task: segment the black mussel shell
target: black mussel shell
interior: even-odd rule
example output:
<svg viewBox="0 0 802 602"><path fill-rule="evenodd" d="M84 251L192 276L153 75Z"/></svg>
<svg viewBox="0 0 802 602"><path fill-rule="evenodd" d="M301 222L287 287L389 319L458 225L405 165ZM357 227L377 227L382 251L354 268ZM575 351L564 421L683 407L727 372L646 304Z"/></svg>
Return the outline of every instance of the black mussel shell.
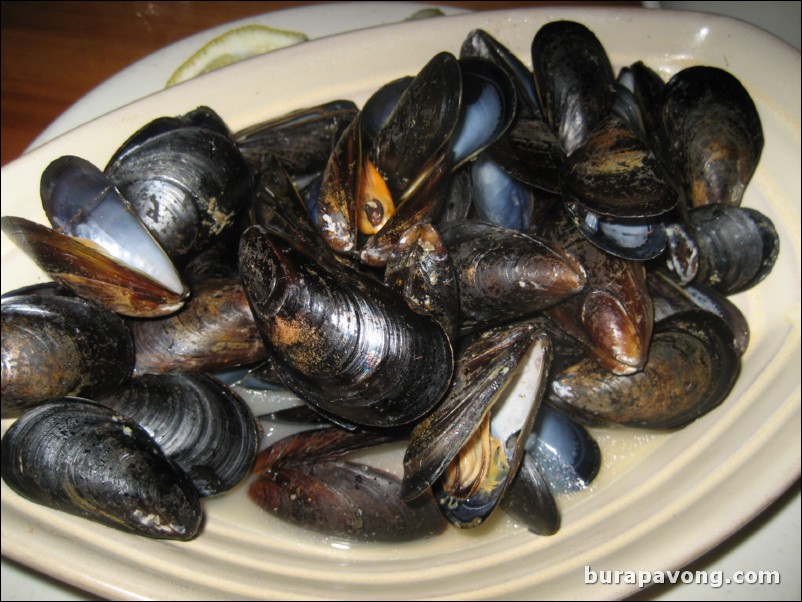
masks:
<svg viewBox="0 0 802 602"><path fill-rule="evenodd" d="M47 403L26 413L11 426L2 439L2 479L17 493L34 502L134 534L163 539L188 540L197 536L202 520L202 512L197 491L188 477L167 458L152 438L137 423L113 410L82 399L66 399Z"/></svg>
<svg viewBox="0 0 802 602"><path fill-rule="evenodd" d="M107 396L99 398L98 402L132 418L150 434L168 457L185 471L194 483L201 496L209 496L225 492L239 483L249 472L256 454L259 439L256 419L246 404L223 384L203 374L174 373L145 375L132 379L126 386Z"/></svg>
<svg viewBox="0 0 802 602"><path fill-rule="evenodd" d="M583 25L569 21L556 21L545 24L535 35L531 49L534 80L544 115L568 156L581 146L599 121L607 115L612 105L615 91L615 77L607 54L596 35Z"/></svg>
<svg viewBox="0 0 802 602"><path fill-rule="evenodd" d="M388 288L351 269L308 256L257 225L245 231L240 248L240 266L245 290L262 337L285 385L303 399L341 423L383 427L398 426L415 420L431 409L446 392L453 370L451 344L443 329L435 320L412 311L401 297Z"/></svg>
<svg viewBox="0 0 802 602"><path fill-rule="evenodd" d="M685 193L687 205L695 207L708 204L721 203L736 206L740 205L744 191L758 164L764 143L761 121L753 100L738 79L723 69L705 66L695 66L680 71L671 78L663 90L662 107L662 119L674 164Z"/></svg>
<svg viewBox="0 0 802 602"><path fill-rule="evenodd" d="M698 250L698 267L694 283L707 284L726 296L747 290L761 281L771 272L779 253L779 236L772 222L768 217L753 209L716 204L696 208L688 212L688 223L686 227Z"/></svg>
<svg viewBox="0 0 802 602"><path fill-rule="evenodd" d="M146 226L176 264L183 266L197 254L223 237L235 227L239 214L245 210L253 192L253 172L229 135L218 130L180 123L179 127L165 128L157 121L145 126L124 143L105 168L106 175L129 201Z"/></svg>

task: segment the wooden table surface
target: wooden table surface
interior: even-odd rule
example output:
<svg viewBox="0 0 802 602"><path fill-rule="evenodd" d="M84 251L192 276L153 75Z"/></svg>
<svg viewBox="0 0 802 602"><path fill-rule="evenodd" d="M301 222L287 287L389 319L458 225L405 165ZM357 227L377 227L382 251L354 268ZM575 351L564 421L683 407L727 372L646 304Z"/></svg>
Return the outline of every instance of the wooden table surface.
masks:
<svg viewBox="0 0 802 602"><path fill-rule="evenodd" d="M319 2L282 1L276 2L160 2L156 1L84 2L3 2L0 24L2 43L0 54L2 61L2 166L18 157L41 132L84 95L111 76L140 59L172 43L209 28L250 16ZM550 5L600 4L596 2L447 1L434 3L474 10L495 10L514 7ZM640 5L640 2L603 2L607 5Z"/></svg>

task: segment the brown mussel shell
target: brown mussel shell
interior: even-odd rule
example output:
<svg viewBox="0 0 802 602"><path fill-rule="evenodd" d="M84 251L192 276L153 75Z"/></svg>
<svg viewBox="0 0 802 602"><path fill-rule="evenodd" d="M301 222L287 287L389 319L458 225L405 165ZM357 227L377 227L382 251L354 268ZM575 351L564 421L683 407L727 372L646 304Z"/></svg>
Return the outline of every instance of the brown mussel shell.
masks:
<svg viewBox="0 0 802 602"><path fill-rule="evenodd" d="M632 373L641 368L646 360L653 326L653 306L646 284L646 271L642 263L614 256L599 249L583 236L563 211L551 217L544 227L545 236L574 256L587 272L587 283L580 294L546 310L547 315L562 329L583 344L603 367L618 374Z"/></svg>
<svg viewBox="0 0 802 602"><path fill-rule="evenodd" d="M591 359L585 359L555 375L551 385L550 401L575 416L636 427L656 429L670 429L682 427L719 405L730 391L740 371L740 358L733 344L733 334L721 318L704 310L690 310L675 314L657 323L650 348L649 357L642 371L628 375L615 375L602 368Z"/></svg>
<svg viewBox="0 0 802 602"><path fill-rule="evenodd" d="M133 370L134 348L130 333L123 320L112 312L83 299L67 296L28 294L3 298L1 307L2 317L2 418L19 416L21 412L46 400L75 395L92 396L104 394L118 387L128 380Z"/></svg>
<svg viewBox="0 0 802 602"><path fill-rule="evenodd" d="M193 284L193 295L182 309L173 315L151 320L129 320L128 324L135 342L136 352L135 371L140 374L146 373L183 372L211 372L225 368L256 362L265 358L266 353L241 282L232 278L209 278Z"/></svg>
<svg viewBox="0 0 802 602"><path fill-rule="evenodd" d="M447 525L429 493L410 503L401 500L401 483L395 476L366 465L339 459L346 452L388 442L392 438L329 428L303 432L281 440L261 453L253 470L258 476L249 488L249 495L260 507L284 520L327 534L352 540L375 541L404 541L440 534Z"/></svg>

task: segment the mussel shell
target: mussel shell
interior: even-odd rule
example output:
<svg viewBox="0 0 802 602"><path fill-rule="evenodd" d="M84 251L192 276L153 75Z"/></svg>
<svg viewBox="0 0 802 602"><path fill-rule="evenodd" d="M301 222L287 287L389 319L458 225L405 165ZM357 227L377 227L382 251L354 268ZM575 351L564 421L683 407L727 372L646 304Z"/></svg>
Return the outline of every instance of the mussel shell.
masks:
<svg viewBox="0 0 802 602"><path fill-rule="evenodd" d="M699 254L695 282L706 284L726 295L730 295L747 290L763 280L771 272L779 253L779 235L770 219L755 209L716 204L696 208L688 212L687 231L695 243Z"/></svg>
<svg viewBox="0 0 802 602"><path fill-rule="evenodd" d="M456 276L453 264L439 233L431 224L412 226L401 238L389 258L385 270L384 281L391 288L399 292L414 310L428 315L440 323L451 340L455 340L457 334L459 318L459 300Z"/></svg>
<svg viewBox="0 0 802 602"><path fill-rule="evenodd" d="M55 230L98 248L131 270L137 270L149 276L160 285L178 295L186 294L185 287L175 266L162 245L155 238L128 200L103 172L90 162L76 156L62 156L50 163L42 175L40 189L43 209ZM70 273L77 268L66 268L64 272Z"/></svg>
<svg viewBox="0 0 802 602"><path fill-rule="evenodd" d="M46 400L73 395L93 396L104 394L127 382L133 370L134 348L130 332L121 318L112 312L83 299L70 296L28 294L3 298L1 307L2 319L2 418L19 416L21 412Z"/></svg>
<svg viewBox="0 0 802 602"><path fill-rule="evenodd" d="M683 186L689 207L717 203L740 206L744 191L758 164L764 143L761 121L753 100L739 80L723 69L705 66L695 66L684 69L673 76L665 86L662 99L662 119L676 168Z"/></svg>
<svg viewBox="0 0 802 602"><path fill-rule="evenodd" d="M452 150L453 164L457 167L477 156L485 149L490 146L506 132L516 115L517 100L514 86L505 71L490 61L477 58L464 58L459 61L462 77L462 97L460 118L450 142Z"/></svg>
<svg viewBox="0 0 802 602"><path fill-rule="evenodd" d="M202 519L202 512L197 491L185 474L166 458L157 444L138 424L113 410L82 399L66 399L47 403L25 414L11 426L2 439L2 478L17 493L37 503L86 518L130 533L157 538L190 540L198 533Z"/></svg>
<svg viewBox="0 0 802 602"><path fill-rule="evenodd" d="M327 160L341 134L358 113L358 109L352 101L344 100L337 100L323 104L297 110L268 121L262 122L235 133L234 137L241 152L255 173L266 154L277 156L283 167L294 176L302 176L323 170Z"/></svg>
<svg viewBox="0 0 802 602"><path fill-rule="evenodd" d="M258 224L291 240L307 248L314 248L323 253L328 253L329 249L320 236L308 206L291 179L290 175L281 163L278 157L266 152L263 156L258 171L255 191L250 207L250 224Z"/></svg>
<svg viewBox="0 0 802 602"><path fill-rule="evenodd" d="M203 374L173 373L158 375L145 375L133 379L124 387L107 396L101 397L97 401L133 419L151 435L167 457L180 466L193 481L201 496L208 496L225 492L239 483L249 472L256 454L259 440L256 420L247 405L223 384Z"/></svg>
<svg viewBox="0 0 802 602"><path fill-rule="evenodd" d="M526 449L534 460L540 472L549 484L550 491L557 495L578 491L587 487L596 478L601 466L601 450L593 436L581 425L565 414L544 403L540 408L532 431L527 440Z"/></svg>
<svg viewBox="0 0 802 602"><path fill-rule="evenodd" d="M742 356L746 351L750 338L750 329L747 319L738 307L726 296L709 286L698 283L692 283L682 287L661 271L650 271L647 275L647 283L654 302L656 321L682 311L701 308L717 315L726 322L733 334L733 343L738 354Z"/></svg>
<svg viewBox="0 0 802 602"><path fill-rule="evenodd" d="M265 358L267 354L260 336L241 282L232 278L209 278L195 284L193 295L182 310L172 315L152 320L129 320L128 324L135 342L136 352L135 371L140 374L180 371L196 372L213 371L229 367L256 362Z"/></svg>
<svg viewBox="0 0 802 602"><path fill-rule="evenodd" d="M192 126L167 129L146 125L118 150L105 169L107 176L121 191L130 202L142 220L175 263L183 266L195 255L218 239L235 226L238 214L245 209L253 189L253 172L230 137L215 130Z"/></svg>
<svg viewBox="0 0 802 602"><path fill-rule="evenodd" d="M559 530L561 519L560 513L548 483L540 471L531 455L527 452L523 457L520 468L515 478L507 489L500 503L501 508L515 519L527 527L530 531L539 535L552 535Z"/></svg>
<svg viewBox="0 0 802 602"><path fill-rule="evenodd" d="M419 418L437 403L447 389L453 370L451 344L441 326L433 319L413 312L398 294L350 269L305 255L257 225L245 231L240 248L240 265L243 281L259 330L286 386L313 406L345 423L385 427L401 425Z"/></svg>
<svg viewBox="0 0 802 602"><path fill-rule="evenodd" d="M489 153L482 153L471 164L474 203L481 219L500 226L527 233L530 231L535 198L532 188L525 183L513 178L492 159Z"/></svg>
<svg viewBox="0 0 802 602"><path fill-rule="evenodd" d="M646 360L653 326L653 306L646 285L646 272L643 263L617 257L603 251L586 239L563 211L552 213L543 228L544 236L574 256L583 265L587 275L587 283L581 293L545 310L551 319L563 330L582 343L602 366L619 374L631 373L640 369Z"/></svg>
<svg viewBox="0 0 802 602"><path fill-rule="evenodd" d="M533 326L525 323L509 326L503 326L489 329L462 339L459 344L453 382L444 401L413 429L404 459L404 472L403 495L405 499L413 499L425 491L441 475L478 428L484 416L498 399L501 391L514 373L522 358L535 339L538 330ZM525 423L525 417L521 417L521 423Z"/></svg>
<svg viewBox="0 0 802 602"><path fill-rule="evenodd" d="M563 182L564 193L567 198L582 205L596 214L627 218L657 216L662 215L673 209L677 202L677 194L663 175L663 168L647 144L619 116L611 115L601 121L584 142L566 161Z"/></svg>
<svg viewBox="0 0 802 602"><path fill-rule="evenodd" d="M598 366L592 359L583 360L554 376L549 399L559 408L574 416L583 416L629 426L657 429L670 429L684 426L719 405L730 391L740 370L740 358L734 347L732 333L720 317L702 310L692 310L672 315L656 324L648 359L642 371L628 375L614 375Z"/></svg>
<svg viewBox="0 0 802 602"><path fill-rule="evenodd" d="M530 331L536 333L528 347L513 371L500 370L501 378L492 382L490 388L505 380L484 413L489 437L481 445L481 462L475 461L475 445L469 444L469 449L461 449L459 457L453 459L449 468L458 478L453 480L450 475L443 475L431 488L442 511L451 523L462 528L473 528L483 523L494 511L518 472L525 450L527 435L533 426L544 390L552 354L550 339L538 331L535 324L526 324ZM456 430L470 431L470 419L463 421L461 416L456 422ZM490 358L471 357L470 365L480 361L495 364ZM463 415L466 419L481 408L481 403ZM483 466L478 478L473 475L479 464ZM463 467L468 474L463 475Z"/></svg>
<svg viewBox="0 0 802 602"><path fill-rule="evenodd" d="M612 105L614 95L615 79L608 56L595 34L583 25L569 21L553 21L540 28L534 38L531 49L534 78L536 87L544 115L568 156L581 146L599 121L608 113Z"/></svg>
<svg viewBox="0 0 802 602"><path fill-rule="evenodd" d="M562 148L546 122L538 118L519 117L510 126L502 137L486 151L499 166L516 179L544 192L555 194L561 194L561 176L565 154Z"/></svg>
<svg viewBox="0 0 802 602"><path fill-rule="evenodd" d="M410 195L416 184L438 164L442 161L458 123L462 104L462 75L459 63L454 55L444 52L438 54L427 63L407 88L390 116L373 141L370 151L370 157L374 164L387 181L388 187L397 205Z"/></svg>
<svg viewBox="0 0 802 602"><path fill-rule="evenodd" d="M506 73L515 87L518 103L518 114L522 113L528 117L541 117L539 104L530 71L512 52L486 31L478 29L471 32L463 42L460 52L460 59L472 57L481 58L491 62Z"/></svg>
<svg viewBox="0 0 802 602"><path fill-rule="evenodd" d="M582 265L558 246L513 230L480 221L457 221L442 225L441 233L454 263L459 281L460 312L464 327L472 323L489 325L510 318L520 318L555 304L582 291L586 281L586 274Z"/></svg>
<svg viewBox="0 0 802 602"><path fill-rule="evenodd" d="M124 265L104 252L77 239L27 219L13 216L0 217L3 232L55 280L78 295L119 314L136 317L152 317L166 315L174 312L182 306L189 295L189 290L185 288L178 292L169 289L142 272Z"/></svg>
<svg viewBox="0 0 802 602"><path fill-rule="evenodd" d="M394 475L363 464L338 459L344 452L386 442L388 437L346 432L330 428L304 432L281 440L260 453L254 471L257 475L249 490L249 496L262 508L284 520L330 535L358 541L404 541L440 534L446 525L430 493L410 503L403 501L400 495L401 484Z"/></svg>

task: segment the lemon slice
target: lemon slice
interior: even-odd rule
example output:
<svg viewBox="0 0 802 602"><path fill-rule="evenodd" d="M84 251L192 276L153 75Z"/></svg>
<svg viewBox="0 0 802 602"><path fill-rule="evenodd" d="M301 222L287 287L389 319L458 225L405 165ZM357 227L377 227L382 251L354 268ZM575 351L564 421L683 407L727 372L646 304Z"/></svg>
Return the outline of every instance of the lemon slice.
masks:
<svg viewBox="0 0 802 602"><path fill-rule="evenodd" d="M305 41L309 38L303 33L272 28L267 26L254 24L240 27L230 30L211 40L196 52L176 70L168 80L166 88L200 75L248 58Z"/></svg>

